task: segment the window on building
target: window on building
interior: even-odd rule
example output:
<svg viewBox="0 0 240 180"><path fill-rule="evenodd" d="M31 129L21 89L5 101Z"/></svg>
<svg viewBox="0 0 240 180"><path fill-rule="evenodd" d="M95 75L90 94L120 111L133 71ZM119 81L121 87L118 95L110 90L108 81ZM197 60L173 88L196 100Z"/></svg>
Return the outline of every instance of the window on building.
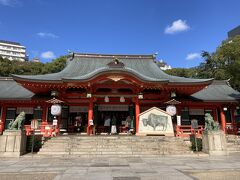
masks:
<svg viewBox="0 0 240 180"><path fill-rule="evenodd" d="M51 107L49 107L48 110L48 115L47 122L51 122L52 124L54 117L51 113Z"/></svg>
<svg viewBox="0 0 240 180"><path fill-rule="evenodd" d="M38 120L38 124L41 125L42 119L42 108L34 108L33 117L33 119L37 119Z"/></svg>
<svg viewBox="0 0 240 180"><path fill-rule="evenodd" d="M69 107L67 106L62 106L61 121L60 129L61 128L67 129L68 123L69 111Z"/></svg>
<svg viewBox="0 0 240 180"><path fill-rule="evenodd" d="M204 117L205 113L204 109L199 109L201 108L196 109L196 108L194 109L190 108L189 111L190 120L196 119L198 121L198 125L203 125L205 124Z"/></svg>
<svg viewBox="0 0 240 180"><path fill-rule="evenodd" d="M224 108L224 111L226 123L231 123L231 115L230 108L226 108L225 110Z"/></svg>
<svg viewBox="0 0 240 180"><path fill-rule="evenodd" d="M184 125L191 125L191 123L189 117L189 110L186 106L185 108L181 110L181 121L182 119L181 124Z"/></svg>
<svg viewBox="0 0 240 180"><path fill-rule="evenodd" d="M16 116L16 108L7 108L6 117L5 125L5 129L8 129L8 126L11 121L15 120Z"/></svg>
<svg viewBox="0 0 240 180"><path fill-rule="evenodd" d="M235 114L236 123L240 123L240 107L236 107Z"/></svg>

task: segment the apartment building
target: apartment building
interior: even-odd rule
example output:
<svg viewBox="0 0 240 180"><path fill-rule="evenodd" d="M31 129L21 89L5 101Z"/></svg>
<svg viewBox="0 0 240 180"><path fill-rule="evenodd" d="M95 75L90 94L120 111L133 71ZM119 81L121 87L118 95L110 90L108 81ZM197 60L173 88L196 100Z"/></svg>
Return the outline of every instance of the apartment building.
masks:
<svg viewBox="0 0 240 180"><path fill-rule="evenodd" d="M4 58L6 58L10 60L14 60L25 61L27 56L26 55L26 48L19 43L15 42L12 42L8 41L0 40L0 56Z"/></svg>

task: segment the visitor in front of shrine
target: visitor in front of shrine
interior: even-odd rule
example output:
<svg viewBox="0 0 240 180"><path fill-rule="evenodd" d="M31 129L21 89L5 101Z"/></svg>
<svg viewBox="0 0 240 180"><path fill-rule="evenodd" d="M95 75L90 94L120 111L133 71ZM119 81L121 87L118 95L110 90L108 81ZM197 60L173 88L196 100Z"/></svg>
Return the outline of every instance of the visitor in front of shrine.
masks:
<svg viewBox="0 0 240 180"><path fill-rule="evenodd" d="M92 129L93 135L96 135L97 123L97 118L95 117L93 117L93 125Z"/></svg>
<svg viewBox="0 0 240 180"><path fill-rule="evenodd" d="M131 133L130 132L131 124L131 120L130 116L127 116L125 123L125 127L127 131L127 134Z"/></svg>
<svg viewBox="0 0 240 180"><path fill-rule="evenodd" d="M106 115L105 118L104 122L104 126L108 134L110 134L111 130L111 125L110 127L111 120L109 115Z"/></svg>
<svg viewBox="0 0 240 180"><path fill-rule="evenodd" d="M117 120L114 114L111 121L111 134L116 134L117 132L116 128L117 122Z"/></svg>
<svg viewBox="0 0 240 180"><path fill-rule="evenodd" d="M77 116L75 117L74 128L75 126L75 131L80 132L82 123L82 119L81 118L80 113L77 113Z"/></svg>

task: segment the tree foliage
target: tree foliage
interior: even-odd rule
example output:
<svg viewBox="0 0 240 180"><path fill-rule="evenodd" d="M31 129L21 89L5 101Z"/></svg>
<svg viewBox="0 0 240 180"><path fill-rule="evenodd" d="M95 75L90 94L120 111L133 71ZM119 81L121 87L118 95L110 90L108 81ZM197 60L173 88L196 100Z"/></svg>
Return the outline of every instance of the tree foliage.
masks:
<svg viewBox="0 0 240 180"><path fill-rule="evenodd" d="M195 68L186 69L182 68L175 68L170 70L166 70L166 73L173 75L185 77L198 78L213 78L217 80L225 80L230 79L230 83L232 87L238 90L240 90L240 36L233 37L235 38L225 40L221 44L216 50L215 52L211 53L204 51L202 52L202 56L204 60L200 65Z"/></svg>
<svg viewBox="0 0 240 180"><path fill-rule="evenodd" d="M56 59L51 62L45 64L40 62L31 62L27 61L23 62L19 61L11 61L7 59L0 57L0 76L8 77L12 75L10 74L27 75L35 75L40 74L53 73L61 71L66 65L66 62L67 56L62 56Z"/></svg>

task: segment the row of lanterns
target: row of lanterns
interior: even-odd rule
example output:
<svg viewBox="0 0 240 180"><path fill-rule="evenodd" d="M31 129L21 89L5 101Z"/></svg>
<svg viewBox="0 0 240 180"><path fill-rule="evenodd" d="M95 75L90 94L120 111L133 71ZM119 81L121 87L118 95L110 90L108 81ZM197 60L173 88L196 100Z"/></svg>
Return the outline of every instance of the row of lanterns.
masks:
<svg viewBox="0 0 240 180"><path fill-rule="evenodd" d="M109 98L110 97L106 96L105 95L104 102L108 103L109 102ZM120 102L123 103L125 102L125 100L124 96L121 96L120 98Z"/></svg>
<svg viewBox="0 0 240 180"><path fill-rule="evenodd" d="M123 103L125 102L125 97L124 96L120 96L120 102ZM109 97L107 96L104 97L104 102L107 102L105 103L109 102ZM138 99L143 99L143 94L141 93L138 94ZM93 97L92 96L92 94L91 93L87 93L86 97L89 98Z"/></svg>

